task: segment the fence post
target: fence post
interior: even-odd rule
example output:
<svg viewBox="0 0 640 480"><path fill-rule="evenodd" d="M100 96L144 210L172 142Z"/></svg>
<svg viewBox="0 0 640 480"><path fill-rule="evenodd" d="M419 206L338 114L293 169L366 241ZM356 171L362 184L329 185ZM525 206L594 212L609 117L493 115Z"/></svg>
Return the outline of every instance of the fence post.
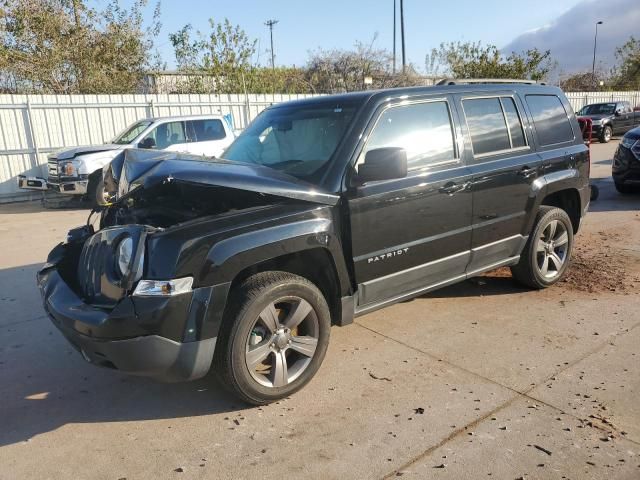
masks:
<svg viewBox="0 0 640 480"><path fill-rule="evenodd" d="M27 98L27 104L26 102L27 110L27 120L29 128L29 134L31 142L31 145L35 155L35 162L32 161L32 167L39 167L40 164L39 159L39 150L34 129L33 117L32 116L31 102L29 98Z"/></svg>
<svg viewBox="0 0 640 480"><path fill-rule="evenodd" d="M151 98L148 103L148 117L151 118L155 117L154 104L154 100L155 99Z"/></svg>

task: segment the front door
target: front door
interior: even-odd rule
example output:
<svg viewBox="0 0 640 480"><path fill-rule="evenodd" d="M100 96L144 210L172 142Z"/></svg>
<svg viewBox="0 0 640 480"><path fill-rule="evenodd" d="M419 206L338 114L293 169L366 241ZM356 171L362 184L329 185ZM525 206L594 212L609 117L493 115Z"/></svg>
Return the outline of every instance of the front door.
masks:
<svg viewBox="0 0 640 480"><path fill-rule="evenodd" d="M459 135L453 121L455 113L447 97L439 97L388 105L379 112L358 158L356 170L369 150L386 147L401 147L407 151L408 174L405 178L365 183L351 189L348 196L353 260L358 289L358 312L366 311L375 307L463 277L469 259L471 214L470 173L463 163L456 139Z"/></svg>

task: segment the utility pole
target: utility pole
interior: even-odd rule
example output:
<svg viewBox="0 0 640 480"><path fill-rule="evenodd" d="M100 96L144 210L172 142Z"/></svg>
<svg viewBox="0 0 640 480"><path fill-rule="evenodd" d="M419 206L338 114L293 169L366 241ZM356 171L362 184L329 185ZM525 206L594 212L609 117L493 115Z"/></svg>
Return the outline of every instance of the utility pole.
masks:
<svg viewBox="0 0 640 480"><path fill-rule="evenodd" d="M393 73L395 76L396 72L396 36L397 38L396 29L396 5L397 1L393 0Z"/></svg>
<svg viewBox="0 0 640 480"><path fill-rule="evenodd" d="M401 37L402 59L402 73L404 74L406 71L406 62L405 39L404 15L404 9L403 5L405 0L400 0L400 13L401 33Z"/></svg>
<svg viewBox="0 0 640 480"><path fill-rule="evenodd" d="M593 55L592 74L592 78L594 89L595 91L596 84L595 69L596 57L597 35L598 29L598 25L602 25L604 21L598 21L595 25L595 33L594 42Z"/></svg>
<svg viewBox="0 0 640 480"><path fill-rule="evenodd" d="M265 21L265 25L269 27L270 31L271 56L271 63L272 69L275 69L275 59L273 43L273 27L280 21L276 20L272 20Z"/></svg>

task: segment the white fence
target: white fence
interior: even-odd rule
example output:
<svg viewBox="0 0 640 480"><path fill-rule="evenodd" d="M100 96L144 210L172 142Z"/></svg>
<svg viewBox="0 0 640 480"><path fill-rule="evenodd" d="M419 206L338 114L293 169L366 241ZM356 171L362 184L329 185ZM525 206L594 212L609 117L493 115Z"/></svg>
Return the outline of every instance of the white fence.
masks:
<svg viewBox="0 0 640 480"><path fill-rule="evenodd" d="M617 92L565 92L567 97L575 111L577 111L585 105L593 103L600 103L618 101L629 101L633 107L640 106L640 91L619 91Z"/></svg>
<svg viewBox="0 0 640 480"><path fill-rule="evenodd" d="M19 174L44 176L47 153L66 147L105 143L128 125L144 117L216 113L232 114L236 128L243 128L262 110L273 103L307 97L312 95L221 95L176 94L168 95L0 95L0 203L29 196L17 188L16 179ZM566 94L576 111L587 103L627 100L635 106L640 104L640 92L573 92Z"/></svg>
<svg viewBox="0 0 640 480"><path fill-rule="evenodd" d="M0 95L0 203L32 196L17 189L17 176L21 174L45 176L47 154L64 147L105 143L130 124L142 118L162 116L208 114L213 113L232 114L235 128L244 128L260 111L274 103L307 97L311 95L219 95L181 94L171 95Z"/></svg>

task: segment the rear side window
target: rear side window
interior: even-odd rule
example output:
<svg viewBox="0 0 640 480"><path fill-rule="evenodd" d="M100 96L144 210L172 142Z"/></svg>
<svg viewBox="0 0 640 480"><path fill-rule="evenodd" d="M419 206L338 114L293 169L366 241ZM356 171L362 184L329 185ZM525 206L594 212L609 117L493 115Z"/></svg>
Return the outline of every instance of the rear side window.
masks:
<svg viewBox="0 0 640 480"><path fill-rule="evenodd" d="M191 121L192 127L195 134L195 141L199 142L220 140L225 138L226 136L225 130L222 121L218 119L205 119L203 120L197 120Z"/></svg>
<svg viewBox="0 0 640 480"><path fill-rule="evenodd" d="M443 101L428 102L397 106L386 109L380 116L357 163L362 163L367 152L374 149L388 147L399 147L405 149L409 169L418 169L445 162L455 160L454 140L452 124L447 102Z"/></svg>
<svg viewBox="0 0 640 480"><path fill-rule="evenodd" d="M499 98L485 98L469 99L463 100L463 106L468 128L470 132L474 155L480 155L507 150L511 148L509 133Z"/></svg>
<svg viewBox="0 0 640 480"><path fill-rule="evenodd" d="M502 97L501 100L510 134L512 143L512 148L518 148L526 146L526 142L522 123L515 105L513 98L509 97Z"/></svg>
<svg viewBox="0 0 640 480"><path fill-rule="evenodd" d="M554 95L527 95L526 100L532 115L539 141L541 146L546 146L573 141L575 137L566 111L560 99Z"/></svg>

